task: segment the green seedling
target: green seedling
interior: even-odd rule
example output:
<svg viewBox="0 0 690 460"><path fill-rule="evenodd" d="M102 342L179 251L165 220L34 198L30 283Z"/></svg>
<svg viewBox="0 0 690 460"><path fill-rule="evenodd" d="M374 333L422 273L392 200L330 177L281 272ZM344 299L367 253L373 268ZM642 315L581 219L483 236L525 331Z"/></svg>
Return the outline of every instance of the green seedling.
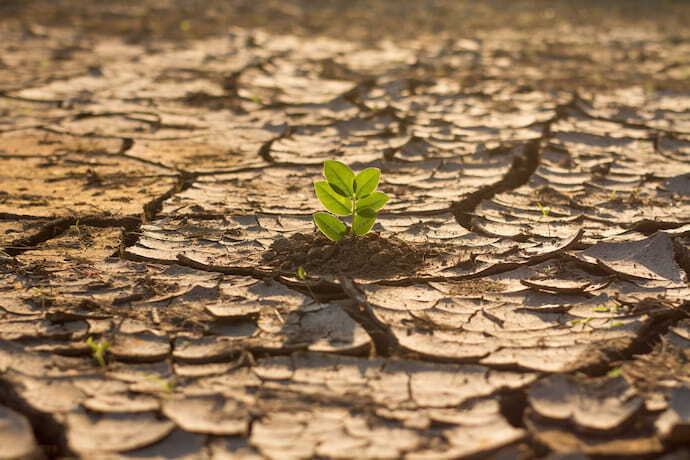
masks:
<svg viewBox="0 0 690 460"><path fill-rule="evenodd" d="M537 205L541 213L541 215L540 219L548 217L549 213L550 213L551 209L550 207L546 207L540 202L538 202ZM549 237L551 237L550 230L550 224L547 223L547 226Z"/></svg>
<svg viewBox="0 0 690 460"><path fill-rule="evenodd" d="M633 203L637 203L637 202L641 201L641 195L640 197L641 192L640 188L635 188L630 192L629 201Z"/></svg>
<svg viewBox="0 0 690 460"><path fill-rule="evenodd" d="M307 275L306 276L306 272L302 266L299 266L296 271L296 276L301 280L305 280Z"/></svg>
<svg viewBox="0 0 690 460"><path fill-rule="evenodd" d="M161 390L167 393L172 393L179 383L174 379L163 379L154 374L147 376L147 379L156 384L161 388Z"/></svg>
<svg viewBox="0 0 690 460"><path fill-rule="evenodd" d="M77 219L73 225L70 225L70 230L74 231L77 235L81 236L81 231L79 225L79 219Z"/></svg>
<svg viewBox="0 0 690 460"><path fill-rule="evenodd" d="M543 218L548 217L549 214L551 210L550 207L546 207L540 202L538 202L537 205L542 215Z"/></svg>
<svg viewBox="0 0 690 460"><path fill-rule="evenodd" d="M333 214L323 212L316 212L313 217L314 222L321 232L328 238L337 242L349 235L361 236L370 231L376 220L376 212L386 204L389 198L385 193L376 191L380 178L380 170L376 168L367 168L356 175L346 164L334 160L325 160L323 174L326 180L315 182L314 187L316 195L324 207ZM350 228L334 215L352 217L352 225Z"/></svg>
<svg viewBox="0 0 690 460"><path fill-rule="evenodd" d="M541 268L541 273L545 275L545 276L552 277L558 272L558 268L555 266L551 265L547 265Z"/></svg>
<svg viewBox="0 0 690 460"><path fill-rule="evenodd" d="M31 289L32 296L31 301L42 308L44 308L52 304L55 300L52 287L46 288L39 288L35 287Z"/></svg>
<svg viewBox="0 0 690 460"><path fill-rule="evenodd" d="M107 341L99 341L98 343L94 341L93 337L89 336L86 341L87 344L90 348L92 353L92 357L97 361L101 368L105 368L106 364L105 355L107 351L111 344Z"/></svg>
<svg viewBox="0 0 690 460"><path fill-rule="evenodd" d="M620 309L620 306L616 304L612 304L614 305L604 305L593 308L593 311L598 312L607 312L618 313Z"/></svg>
<svg viewBox="0 0 690 460"><path fill-rule="evenodd" d="M299 266L296 270L296 277L302 281L305 281L305 284L308 290L312 297L312 299L316 300L316 297L310 286L307 281L307 273L303 267Z"/></svg>
<svg viewBox="0 0 690 460"><path fill-rule="evenodd" d="M612 369L607 373L607 375L608 377L613 378L618 377L622 375L622 367L616 367Z"/></svg>
<svg viewBox="0 0 690 460"><path fill-rule="evenodd" d="M590 321L591 322L594 318L592 317L588 317L583 319L578 319L570 321L570 323L571 327L575 327L577 325L581 325L584 330L584 327L588 326Z"/></svg>

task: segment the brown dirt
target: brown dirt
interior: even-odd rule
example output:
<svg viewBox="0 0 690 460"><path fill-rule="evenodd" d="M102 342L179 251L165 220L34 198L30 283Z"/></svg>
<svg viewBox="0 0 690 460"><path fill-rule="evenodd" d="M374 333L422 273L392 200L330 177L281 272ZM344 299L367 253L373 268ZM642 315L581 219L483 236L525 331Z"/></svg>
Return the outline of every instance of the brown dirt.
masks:
<svg viewBox="0 0 690 460"><path fill-rule="evenodd" d="M448 251L452 248L435 247L429 244L418 244L407 242L394 236L385 237L378 233L371 232L361 237L349 237L335 243L317 231L311 234L297 233L287 238L280 238L274 241L266 252L262 254L262 260L268 265L286 272L295 272L301 265L309 275L345 275L365 279L378 279L403 275L411 276L429 266L432 259L450 258Z"/></svg>

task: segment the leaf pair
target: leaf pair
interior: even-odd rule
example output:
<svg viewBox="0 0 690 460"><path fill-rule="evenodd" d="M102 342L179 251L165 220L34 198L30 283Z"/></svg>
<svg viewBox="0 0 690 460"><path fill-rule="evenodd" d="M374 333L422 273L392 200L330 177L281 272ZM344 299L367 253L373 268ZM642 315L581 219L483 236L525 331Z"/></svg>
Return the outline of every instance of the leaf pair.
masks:
<svg viewBox="0 0 690 460"><path fill-rule="evenodd" d="M367 168L356 175L346 164L333 160L325 160L323 174L326 180L313 183L316 195L326 209L334 214L341 216L352 216L352 224L351 233L355 235L365 235L373 226L376 219L376 212L382 208L390 198L384 193L376 191L380 178L380 170L376 168ZM334 215L323 212L314 213L314 222L325 236L334 241L341 241L348 233L348 227Z"/></svg>

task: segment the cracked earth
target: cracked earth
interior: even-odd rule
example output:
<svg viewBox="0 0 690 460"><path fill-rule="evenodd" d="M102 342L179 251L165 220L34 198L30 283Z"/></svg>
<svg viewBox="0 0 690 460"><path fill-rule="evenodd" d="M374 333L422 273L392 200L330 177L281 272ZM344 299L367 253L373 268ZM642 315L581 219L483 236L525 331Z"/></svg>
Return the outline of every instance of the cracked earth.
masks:
<svg viewBox="0 0 690 460"><path fill-rule="evenodd" d="M181 41L82 34L77 29L24 25L4 28L0 66L0 452L0 459L68 458L93 459L340 459L573 458L608 457L683 459L690 456L690 142L690 40L664 31L622 26L579 33L501 29L481 36L361 41L234 27L212 36ZM358 170L373 166L382 170L380 189L391 197L369 237L370 256L353 257L355 242L330 246L315 234L311 216L320 206L311 189L326 159L337 159ZM108 346L101 366L88 340ZM307 269L306 280L295 275L299 265Z"/></svg>

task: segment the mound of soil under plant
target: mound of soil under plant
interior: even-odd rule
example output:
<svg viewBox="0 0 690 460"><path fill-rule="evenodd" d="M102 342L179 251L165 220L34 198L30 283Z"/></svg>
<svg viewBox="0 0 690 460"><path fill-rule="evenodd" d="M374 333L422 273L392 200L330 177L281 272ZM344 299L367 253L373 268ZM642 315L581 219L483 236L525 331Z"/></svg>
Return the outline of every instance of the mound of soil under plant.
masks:
<svg viewBox="0 0 690 460"><path fill-rule="evenodd" d="M286 238L277 239L262 256L263 262L284 272L295 272L301 265L309 274L324 275L346 275L364 278L376 278L402 274L414 273L427 264L428 260L447 254L441 248L433 247L428 244L417 244L404 241L394 236L384 237L374 232L362 236L346 238L338 242L333 242L318 232L308 234L298 233Z"/></svg>

